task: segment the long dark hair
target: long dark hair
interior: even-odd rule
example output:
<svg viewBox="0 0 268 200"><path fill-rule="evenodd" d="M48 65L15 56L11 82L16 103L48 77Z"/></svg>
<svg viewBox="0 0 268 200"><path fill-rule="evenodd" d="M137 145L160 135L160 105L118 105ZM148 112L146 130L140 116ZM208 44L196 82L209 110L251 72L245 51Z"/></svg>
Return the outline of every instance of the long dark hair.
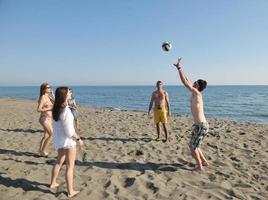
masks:
<svg viewBox="0 0 268 200"><path fill-rule="evenodd" d="M44 96L47 86L50 84L47 83L43 83L40 87L40 93L38 101L40 104L40 101L43 94Z"/></svg>
<svg viewBox="0 0 268 200"><path fill-rule="evenodd" d="M55 92L55 101L52 112L53 118L56 121L60 120L59 119L60 114L63 109L67 106L66 101L67 95L69 88L67 87L58 87Z"/></svg>

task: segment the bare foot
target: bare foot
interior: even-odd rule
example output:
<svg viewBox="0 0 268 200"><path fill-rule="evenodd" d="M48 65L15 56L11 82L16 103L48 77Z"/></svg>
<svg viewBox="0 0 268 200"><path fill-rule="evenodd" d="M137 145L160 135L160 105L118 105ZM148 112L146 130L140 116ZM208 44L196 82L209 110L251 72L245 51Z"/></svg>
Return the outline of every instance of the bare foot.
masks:
<svg viewBox="0 0 268 200"><path fill-rule="evenodd" d="M46 152L44 152L40 151L39 154L41 157L48 157L48 153Z"/></svg>
<svg viewBox="0 0 268 200"><path fill-rule="evenodd" d="M194 171L203 171L203 167L201 166L196 166L191 170Z"/></svg>
<svg viewBox="0 0 268 200"><path fill-rule="evenodd" d="M202 162L202 165L205 166L209 166L209 163L207 162Z"/></svg>
<svg viewBox="0 0 268 200"><path fill-rule="evenodd" d="M68 194L68 197L71 198L77 195L80 191L73 191L72 193Z"/></svg>
<svg viewBox="0 0 268 200"><path fill-rule="evenodd" d="M50 185L51 190L52 189L58 187L60 185L58 183L54 183Z"/></svg>
<svg viewBox="0 0 268 200"><path fill-rule="evenodd" d="M155 137L155 141L158 141L159 139L159 135L156 139Z"/></svg>

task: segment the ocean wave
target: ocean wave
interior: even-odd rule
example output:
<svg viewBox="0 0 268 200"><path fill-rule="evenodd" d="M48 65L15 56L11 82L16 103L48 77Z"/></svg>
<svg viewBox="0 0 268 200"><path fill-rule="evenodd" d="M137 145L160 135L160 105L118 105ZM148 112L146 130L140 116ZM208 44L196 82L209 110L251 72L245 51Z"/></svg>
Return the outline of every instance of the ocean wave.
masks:
<svg viewBox="0 0 268 200"><path fill-rule="evenodd" d="M121 109L116 107L102 107L105 109L109 109L114 110L121 111Z"/></svg>

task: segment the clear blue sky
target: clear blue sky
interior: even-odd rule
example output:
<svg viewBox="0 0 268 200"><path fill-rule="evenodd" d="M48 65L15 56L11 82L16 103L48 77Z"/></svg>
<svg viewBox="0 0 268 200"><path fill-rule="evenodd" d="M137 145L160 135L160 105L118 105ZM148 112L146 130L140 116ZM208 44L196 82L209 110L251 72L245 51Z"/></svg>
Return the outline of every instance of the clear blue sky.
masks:
<svg viewBox="0 0 268 200"><path fill-rule="evenodd" d="M170 0L40 0L0 0L0 86L7 85L40 85L43 81L55 85L154 85L157 80L161 80L166 84L180 84L176 70L172 65L179 56L183 58L182 63L185 71L190 80L201 78L206 79L209 84L218 85L243 84L268 84L268 0L262 0ZM169 53L161 51L161 43L167 40L173 44L173 50Z"/></svg>

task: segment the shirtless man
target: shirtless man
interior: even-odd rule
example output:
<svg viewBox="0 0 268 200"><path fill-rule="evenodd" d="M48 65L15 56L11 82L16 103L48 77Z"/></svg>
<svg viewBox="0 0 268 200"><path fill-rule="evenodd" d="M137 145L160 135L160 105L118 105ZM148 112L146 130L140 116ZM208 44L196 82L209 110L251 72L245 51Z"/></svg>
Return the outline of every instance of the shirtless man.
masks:
<svg viewBox="0 0 268 200"><path fill-rule="evenodd" d="M160 121L162 124L164 129L165 135L165 140L162 141L165 142L167 141L167 126L166 128L167 120L167 115L171 117L171 113L169 101L168 94L167 92L163 90L163 84L161 81L157 81L156 85L157 89L157 90L152 93L150 104L149 103L148 116L149 116L153 105L154 103L154 119L156 126L157 132L157 136L156 140L158 140L160 136ZM168 110L167 112L166 110L166 106Z"/></svg>
<svg viewBox="0 0 268 200"><path fill-rule="evenodd" d="M202 140L208 132L209 126L206 120L204 113L203 104L203 100L201 92L206 88L207 84L208 83L204 80L200 80L195 81L193 85L190 82L186 77L180 65L180 62L181 58L179 58L177 63L173 65L178 69L178 70L180 78L185 87L192 93L191 100L190 99L191 107L191 111L193 116L194 122L193 128L192 130L192 134L189 145L193 158L196 160L197 165L196 170L203 170L203 166L208 166L208 162L205 158L200 148L200 145Z"/></svg>

